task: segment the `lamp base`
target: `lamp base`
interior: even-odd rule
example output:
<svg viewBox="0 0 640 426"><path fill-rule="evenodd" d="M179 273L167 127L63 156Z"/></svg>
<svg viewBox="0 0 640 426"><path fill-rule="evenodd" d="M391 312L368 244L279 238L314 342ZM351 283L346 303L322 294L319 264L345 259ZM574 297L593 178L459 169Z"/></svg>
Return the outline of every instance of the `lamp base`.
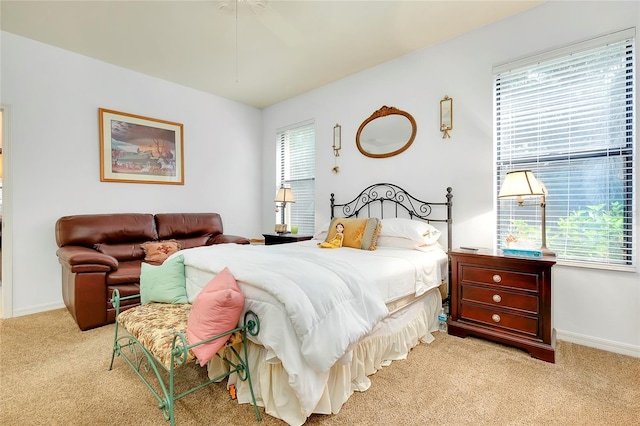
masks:
<svg viewBox="0 0 640 426"><path fill-rule="evenodd" d="M547 256L554 257L556 256L555 252L554 252L545 246L544 246L540 248L540 252L541 251L543 256Z"/></svg>

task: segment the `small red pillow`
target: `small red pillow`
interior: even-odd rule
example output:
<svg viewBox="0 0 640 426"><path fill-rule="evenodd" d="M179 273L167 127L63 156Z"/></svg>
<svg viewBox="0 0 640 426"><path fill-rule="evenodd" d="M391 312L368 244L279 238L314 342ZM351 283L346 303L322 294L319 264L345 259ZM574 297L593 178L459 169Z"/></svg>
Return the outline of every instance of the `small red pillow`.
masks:
<svg viewBox="0 0 640 426"><path fill-rule="evenodd" d="M211 279L195 299L190 312L187 325L187 337L190 345L236 328L244 307L245 296L240 290L235 279L228 268L224 268L221 272ZM231 335L228 335L199 346L192 348L201 366L205 365L227 341Z"/></svg>
<svg viewBox="0 0 640 426"><path fill-rule="evenodd" d="M180 243L173 239L172 240L154 241L144 243L140 245L144 251L145 255L144 261L149 263L158 265L163 263L168 257L181 249Z"/></svg>

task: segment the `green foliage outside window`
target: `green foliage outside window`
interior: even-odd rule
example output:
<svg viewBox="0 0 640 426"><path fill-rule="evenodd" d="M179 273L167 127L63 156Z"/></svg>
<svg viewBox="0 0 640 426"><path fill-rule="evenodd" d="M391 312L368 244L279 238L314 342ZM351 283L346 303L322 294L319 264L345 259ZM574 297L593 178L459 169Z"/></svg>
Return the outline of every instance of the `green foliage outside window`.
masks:
<svg viewBox="0 0 640 426"><path fill-rule="evenodd" d="M624 244L624 205L620 202L612 202L608 209L605 203L586 207L573 211L566 217L560 217L555 225L547 223L547 246L566 260L590 258L594 259L625 260L626 252ZM514 220L510 221L512 232L519 240L540 241L540 230L539 225L533 226L524 220Z"/></svg>
<svg viewBox="0 0 640 426"><path fill-rule="evenodd" d="M549 235L549 242L556 247L558 252L562 253L567 260L577 257L582 258L586 257L596 259L624 260L626 256L624 245L624 208L621 202L612 202L608 209L606 204L599 204L572 211L567 217L558 219L557 231Z"/></svg>
<svg viewBox="0 0 640 426"><path fill-rule="evenodd" d="M512 219L511 224L512 234L520 241L535 241L540 242L540 238L541 232L539 226L535 226L529 225L527 221L523 220L516 219Z"/></svg>

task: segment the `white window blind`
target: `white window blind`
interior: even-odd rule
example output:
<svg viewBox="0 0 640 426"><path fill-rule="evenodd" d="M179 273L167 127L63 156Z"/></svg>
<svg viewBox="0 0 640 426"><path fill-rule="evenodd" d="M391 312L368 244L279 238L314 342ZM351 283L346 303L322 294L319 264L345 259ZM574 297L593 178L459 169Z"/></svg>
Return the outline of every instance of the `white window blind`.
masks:
<svg viewBox="0 0 640 426"><path fill-rule="evenodd" d="M285 220L288 225L297 225L299 234L313 235L315 228L315 131L313 122L308 122L280 130L277 134L277 175L275 193L282 184L291 188L296 202L287 204L285 212L287 216ZM276 217L278 223L280 219L279 212Z"/></svg>
<svg viewBox="0 0 640 426"><path fill-rule="evenodd" d="M546 206L547 246L556 253L559 261L586 266L626 269L634 266L635 252L634 230L635 177L635 29L572 46L528 61L519 60L515 68L505 64L494 71L496 163L496 196L507 172L514 170L531 170L547 189ZM519 240L534 241L539 248L541 238L539 202L529 207L521 207L512 199L498 199L497 214L497 245L501 249L511 234Z"/></svg>

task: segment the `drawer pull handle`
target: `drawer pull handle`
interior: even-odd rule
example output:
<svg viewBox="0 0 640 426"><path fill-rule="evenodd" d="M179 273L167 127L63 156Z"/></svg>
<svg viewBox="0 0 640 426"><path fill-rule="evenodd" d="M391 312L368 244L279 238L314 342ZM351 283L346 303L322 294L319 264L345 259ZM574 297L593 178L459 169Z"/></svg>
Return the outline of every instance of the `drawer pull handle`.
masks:
<svg viewBox="0 0 640 426"><path fill-rule="evenodd" d="M499 303L500 303L502 299L500 295L496 294L495 293L492 298L494 302Z"/></svg>
<svg viewBox="0 0 640 426"><path fill-rule="evenodd" d="M492 316L492 320L497 323L499 323L501 319L501 317L497 314L493 314Z"/></svg>
<svg viewBox="0 0 640 426"><path fill-rule="evenodd" d="M492 278L495 283L500 283L502 279L500 275L496 274L495 273Z"/></svg>

